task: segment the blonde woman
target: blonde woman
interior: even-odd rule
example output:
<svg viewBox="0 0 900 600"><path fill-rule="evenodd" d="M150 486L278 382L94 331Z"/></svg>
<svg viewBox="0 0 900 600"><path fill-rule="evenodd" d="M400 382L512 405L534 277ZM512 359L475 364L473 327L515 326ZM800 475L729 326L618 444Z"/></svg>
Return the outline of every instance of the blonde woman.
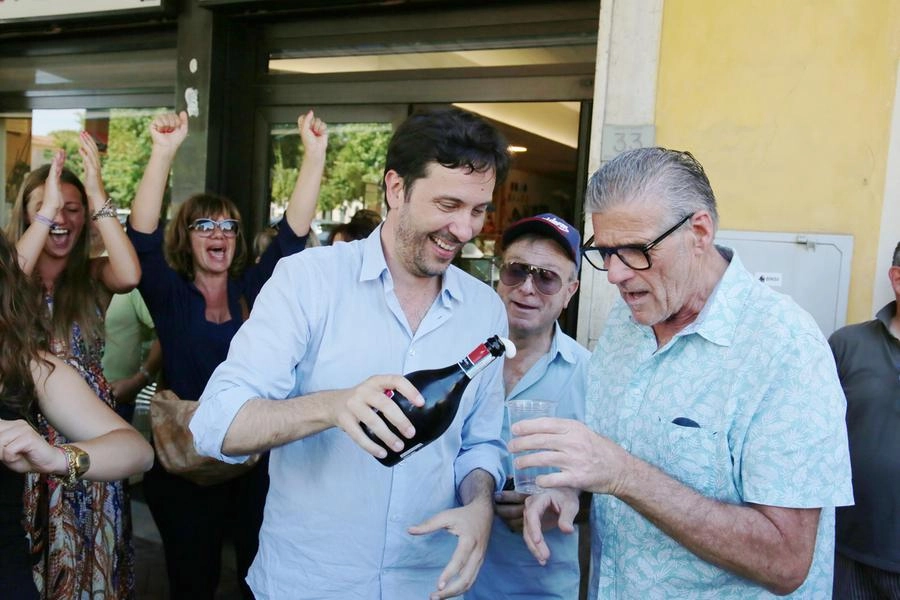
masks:
<svg viewBox="0 0 900 600"><path fill-rule="evenodd" d="M134 250L121 227L101 181L99 151L89 133L81 133L79 151L84 163L84 183L64 166L64 153L58 152L51 163L32 172L25 178L15 203L7 233L16 248L20 267L39 287L35 305L43 305L50 330L49 346L52 352L76 369L98 397L111 407L115 404L100 363L103 351L103 316L112 294L132 290L140 279L140 268ZM43 474L28 474L25 498L27 520L49 531L44 558L35 563L35 575L44 598L130 598L134 592L134 556L131 538L130 504L126 481L95 482L81 481L69 489ZM64 444L70 440L38 414L37 427L50 445ZM92 221L108 251L108 256L90 258L89 229ZM45 487L51 502L45 523L38 519Z"/></svg>

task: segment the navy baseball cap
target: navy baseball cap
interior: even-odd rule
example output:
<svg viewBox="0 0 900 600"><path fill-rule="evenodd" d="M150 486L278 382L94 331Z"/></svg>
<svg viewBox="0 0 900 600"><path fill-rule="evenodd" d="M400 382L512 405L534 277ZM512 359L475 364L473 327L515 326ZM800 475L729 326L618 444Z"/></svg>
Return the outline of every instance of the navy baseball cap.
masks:
<svg viewBox="0 0 900 600"><path fill-rule="evenodd" d="M519 237L528 233L536 234L554 240L575 263L576 268L580 268L581 249L581 236L575 227L563 219L552 213L544 213L535 216L522 219L513 223L504 230L502 237L502 244L504 249Z"/></svg>

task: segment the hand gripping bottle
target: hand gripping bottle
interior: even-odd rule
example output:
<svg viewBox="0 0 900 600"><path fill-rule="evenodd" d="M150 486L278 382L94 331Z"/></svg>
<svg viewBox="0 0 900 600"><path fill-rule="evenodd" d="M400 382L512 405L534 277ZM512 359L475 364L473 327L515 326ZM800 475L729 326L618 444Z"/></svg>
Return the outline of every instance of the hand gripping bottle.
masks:
<svg viewBox="0 0 900 600"><path fill-rule="evenodd" d="M401 394L393 389L384 391L403 411L415 427L416 432L413 438L407 439L391 424L385 421L391 431L404 441L405 447L401 452L397 452L387 446L363 424L363 429L370 438L387 451L387 457L376 459L386 466L393 466L436 439L446 431L456 416L463 393L472 378L504 353L511 358L516 354L515 346L509 339L493 336L469 352L460 362L441 368L416 371L405 376L419 391L426 401L423 407L417 407Z"/></svg>

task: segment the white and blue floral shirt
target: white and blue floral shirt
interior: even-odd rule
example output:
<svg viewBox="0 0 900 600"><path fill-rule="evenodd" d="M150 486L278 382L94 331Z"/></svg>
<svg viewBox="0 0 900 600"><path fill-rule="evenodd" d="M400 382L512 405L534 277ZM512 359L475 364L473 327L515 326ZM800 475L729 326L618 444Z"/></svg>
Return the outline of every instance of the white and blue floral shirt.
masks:
<svg viewBox="0 0 900 600"><path fill-rule="evenodd" d="M718 248L731 263L698 318L659 350L652 328L635 323L623 301L616 302L590 362L586 420L593 429L703 495L730 504L752 503L790 508L822 508L813 560L807 579L791 598L831 598L834 543L834 507L853 503L845 418L846 405L830 349L813 319L792 300L755 280L729 248ZM602 548L602 555L594 557L591 597L609 599L691 598L740 599L775 597L760 586L697 557L622 501L607 495L595 495L593 506L593 548Z"/></svg>

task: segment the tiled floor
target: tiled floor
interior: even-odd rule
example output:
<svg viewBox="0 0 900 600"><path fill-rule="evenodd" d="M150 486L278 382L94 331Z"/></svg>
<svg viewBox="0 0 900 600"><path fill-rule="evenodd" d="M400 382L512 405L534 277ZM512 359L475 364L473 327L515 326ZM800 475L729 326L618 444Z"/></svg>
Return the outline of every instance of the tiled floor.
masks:
<svg viewBox="0 0 900 600"><path fill-rule="evenodd" d="M140 493L139 487L136 485L132 506L133 526L136 557L136 584L138 600L168 600L168 584L165 572L164 554L158 531L154 523L146 504L139 499ZM216 596L216 600L237 600L241 598L234 566L233 547L227 543L223 551L223 570Z"/></svg>

